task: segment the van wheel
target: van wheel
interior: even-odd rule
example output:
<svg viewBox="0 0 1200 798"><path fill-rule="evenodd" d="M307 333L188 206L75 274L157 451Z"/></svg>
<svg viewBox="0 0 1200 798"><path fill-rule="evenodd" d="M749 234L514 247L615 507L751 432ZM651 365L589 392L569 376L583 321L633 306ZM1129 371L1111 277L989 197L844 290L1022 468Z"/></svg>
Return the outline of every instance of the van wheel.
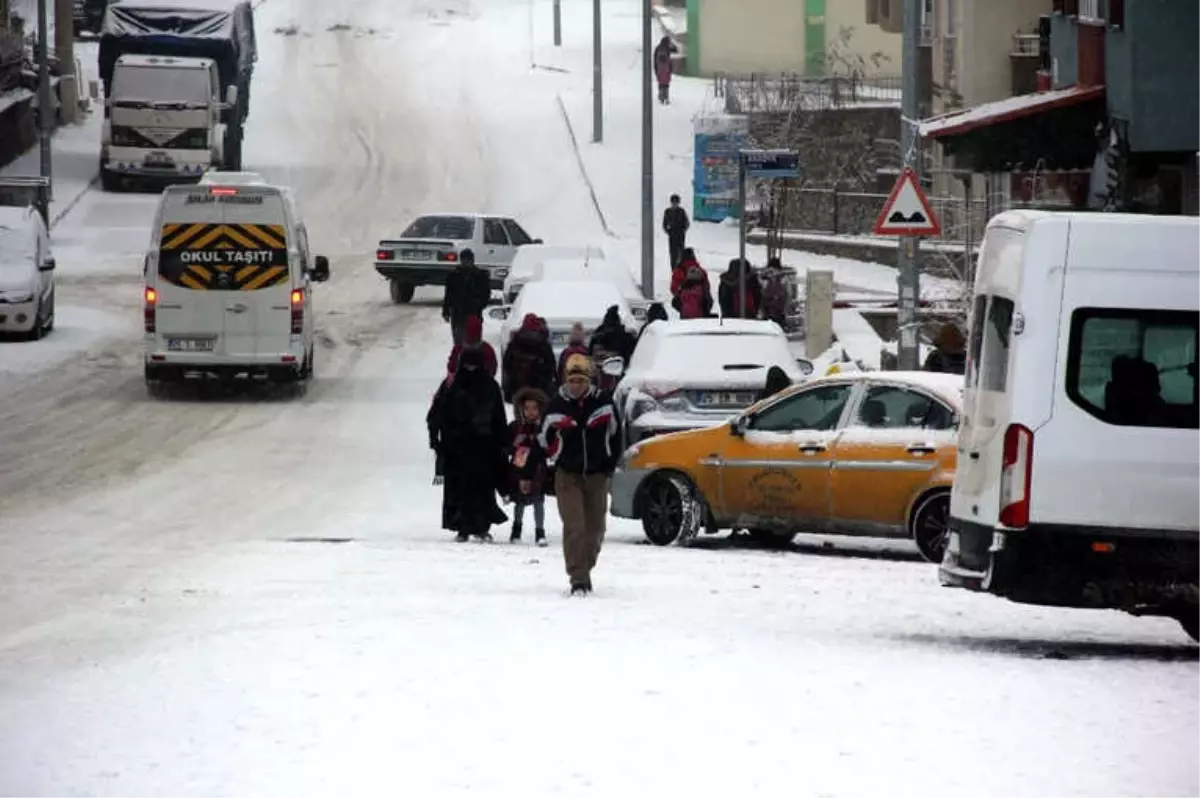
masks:
<svg viewBox="0 0 1200 798"><path fill-rule="evenodd" d="M691 486L685 479L676 475L666 474L652 477L646 486L640 504L640 513L644 534L653 545L666 546L678 540L682 543L688 542L697 534L700 524L699 503Z"/></svg>
<svg viewBox="0 0 1200 798"><path fill-rule="evenodd" d="M1200 642L1200 608L1195 605L1187 605L1182 609L1177 611L1174 616L1184 630L1193 641Z"/></svg>
<svg viewBox="0 0 1200 798"><path fill-rule="evenodd" d="M948 493L942 492L927 497L918 506L913 515L911 526L913 540L923 557L931 563L941 563L945 552L948 536L950 497Z"/></svg>
<svg viewBox="0 0 1200 798"><path fill-rule="evenodd" d="M115 174L104 169L101 169L100 176L101 187L103 191L112 193L119 192L123 187L123 183L122 178Z"/></svg>
<svg viewBox="0 0 1200 798"><path fill-rule="evenodd" d="M400 304L409 303L413 298L415 291L415 285L392 279L390 282L390 292L393 303Z"/></svg>
<svg viewBox="0 0 1200 798"><path fill-rule="evenodd" d="M747 531L751 539L762 546L773 548L782 548L788 546L794 539L797 533L795 532L786 532L763 528L752 528Z"/></svg>

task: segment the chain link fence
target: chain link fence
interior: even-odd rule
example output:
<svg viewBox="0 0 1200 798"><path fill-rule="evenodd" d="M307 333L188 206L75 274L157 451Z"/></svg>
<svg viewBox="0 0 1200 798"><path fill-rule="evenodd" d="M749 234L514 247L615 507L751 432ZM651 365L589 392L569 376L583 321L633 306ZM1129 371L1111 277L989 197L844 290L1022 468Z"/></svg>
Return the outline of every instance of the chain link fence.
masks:
<svg viewBox="0 0 1200 798"><path fill-rule="evenodd" d="M807 76L796 73L751 73L747 75L733 75L718 73L713 77L715 95L723 99L726 113L737 115L795 110L816 111L867 105L900 106L902 78L896 75L873 75L859 74L824 76Z"/></svg>

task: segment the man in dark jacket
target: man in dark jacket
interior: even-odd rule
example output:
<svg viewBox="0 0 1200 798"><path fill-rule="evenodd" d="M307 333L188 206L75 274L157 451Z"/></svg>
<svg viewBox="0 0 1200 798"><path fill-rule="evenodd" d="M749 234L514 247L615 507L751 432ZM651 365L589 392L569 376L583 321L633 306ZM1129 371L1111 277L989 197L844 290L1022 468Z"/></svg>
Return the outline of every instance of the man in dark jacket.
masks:
<svg viewBox="0 0 1200 798"><path fill-rule="evenodd" d="M650 325L658 321L669 321L669 316L663 303L655 301L650 305L646 315L646 318L637 335L636 341L639 342L642 336Z"/></svg>
<svg viewBox="0 0 1200 798"><path fill-rule="evenodd" d="M459 254L459 264L447 277L442 308L442 318L451 324L454 344L463 344L467 319L472 316L482 316L491 296L490 279L488 272L476 266L474 252L470 249L464 249Z"/></svg>
<svg viewBox="0 0 1200 798"><path fill-rule="evenodd" d="M597 347L601 347L606 351L621 357L628 363L636 344L636 338L625 327L620 315L618 305L608 307L601 323L593 332L589 345L589 350L593 355Z"/></svg>
<svg viewBox="0 0 1200 798"><path fill-rule="evenodd" d="M718 293L718 299L723 318L756 318L762 301L762 287L757 275L747 261L735 258L730 261L728 269L720 277ZM745 272L745 296L738 298L741 291L741 272Z"/></svg>
<svg viewBox="0 0 1200 798"><path fill-rule="evenodd" d="M572 595L585 595L592 592L591 572L597 563L606 528L608 483L621 453L619 422L611 394L592 385L592 364L585 356L575 355L568 359L565 383L551 400L543 424L540 442L555 470L554 490L563 527L563 552Z"/></svg>
<svg viewBox="0 0 1200 798"><path fill-rule="evenodd" d="M674 268L679 261L685 246L686 233L690 226L690 221L686 212L681 205L680 195L674 194L669 198L670 205L664 212L662 223L663 231L668 236L670 267Z"/></svg>
<svg viewBox="0 0 1200 798"><path fill-rule="evenodd" d="M536 389L548 395L552 392L556 381L557 363L548 337L535 314L527 314L522 320L521 326L506 347L503 357L502 384L505 401L511 401L518 392L526 388Z"/></svg>

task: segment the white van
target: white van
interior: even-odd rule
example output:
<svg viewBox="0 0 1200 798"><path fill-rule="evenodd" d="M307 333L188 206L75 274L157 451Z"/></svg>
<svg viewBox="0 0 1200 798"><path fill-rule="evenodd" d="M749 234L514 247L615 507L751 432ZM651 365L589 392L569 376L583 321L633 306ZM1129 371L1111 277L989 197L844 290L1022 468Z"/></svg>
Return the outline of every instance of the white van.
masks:
<svg viewBox="0 0 1200 798"><path fill-rule="evenodd" d="M145 378L151 390L194 373L230 378L240 376L263 377L273 381L303 384L313 375L314 335L311 284L329 279L328 259L310 252L306 231L290 191L239 172L225 182L217 172L195 186L171 186L163 192L155 218L145 269Z"/></svg>
<svg viewBox="0 0 1200 798"><path fill-rule="evenodd" d="M1021 603L1119 609L1141 615L1176 617L1194 638L1197 634L1197 593L1200 580L1200 526L1197 491L1200 480L1200 438L1196 375L1200 285L1200 220L1190 217L1013 211L991 219L981 249L970 324L966 380L947 552L939 571L943 584L989 592Z"/></svg>

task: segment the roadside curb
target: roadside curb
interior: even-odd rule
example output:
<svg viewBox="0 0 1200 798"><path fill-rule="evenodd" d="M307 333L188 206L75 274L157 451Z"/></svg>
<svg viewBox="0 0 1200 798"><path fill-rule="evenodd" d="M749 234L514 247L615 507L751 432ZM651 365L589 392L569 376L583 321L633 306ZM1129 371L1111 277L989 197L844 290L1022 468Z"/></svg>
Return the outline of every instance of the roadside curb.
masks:
<svg viewBox="0 0 1200 798"><path fill-rule="evenodd" d="M98 171L66 204L50 221L49 228L52 230L80 203L85 195L99 182L100 176Z"/></svg>
<svg viewBox="0 0 1200 798"><path fill-rule="evenodd" d="M581 153L576 135L561 93L556 93L556 101L567 129L580 173L587 187L594 208L604 231L610 237L616 237L609 226L601 206Z"/></svg>

